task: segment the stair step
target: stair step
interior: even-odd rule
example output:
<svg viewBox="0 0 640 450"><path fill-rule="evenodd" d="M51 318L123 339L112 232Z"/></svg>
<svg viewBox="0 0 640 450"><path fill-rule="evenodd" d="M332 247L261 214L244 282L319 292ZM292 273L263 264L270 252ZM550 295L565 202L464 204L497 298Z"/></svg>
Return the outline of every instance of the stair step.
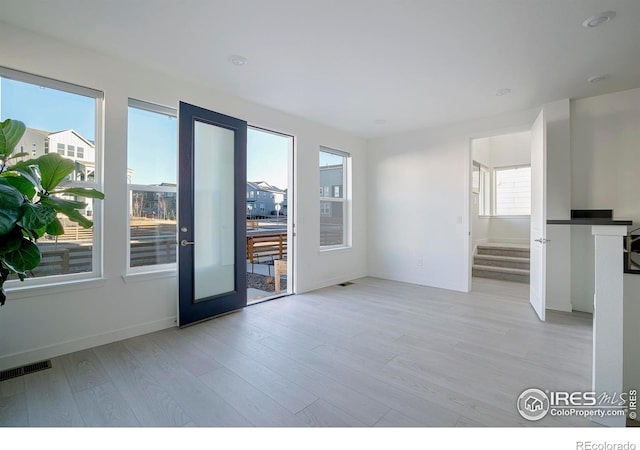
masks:
<svg viewBox="0 0 640 450"><path fill-rule="evenodd" d="M529 283L530 277L529 270L503 267L480 265L474 264L472 270L472 276L477 277L519 282L524 283Z"/></svg>
<svg viewBox="0 0 640 450"><path fill-rule="evenodd" d="M480 255L506 256L511 257L525 258L529 258L530 254L530 249L527 247L520 247L504 245L477 245L477 254Z"/></svg>
<svg viewBox="0 0 640 450"><path fill-rule="evenodd" d="M530 267L530 259L523 257L502 256L496 255L476 255L474 258L474 264L482 266L492 266L528 270Z"/></svg>

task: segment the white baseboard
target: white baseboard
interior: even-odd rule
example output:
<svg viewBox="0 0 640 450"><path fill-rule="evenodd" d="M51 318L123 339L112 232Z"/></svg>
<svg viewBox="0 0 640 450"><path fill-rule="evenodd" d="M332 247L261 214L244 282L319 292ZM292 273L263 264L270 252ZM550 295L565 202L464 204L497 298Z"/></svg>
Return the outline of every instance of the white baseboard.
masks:
<svg viewBox="0 0 640 450"><path fill-rule="evenodd" d="M171 317L156 321L139 324L134 326L69 341L58 343L19 353L4 356L0 358L0 370L4 370L29 364L43 360L94 347L169 328L176 326L176 317Z"/></svg>

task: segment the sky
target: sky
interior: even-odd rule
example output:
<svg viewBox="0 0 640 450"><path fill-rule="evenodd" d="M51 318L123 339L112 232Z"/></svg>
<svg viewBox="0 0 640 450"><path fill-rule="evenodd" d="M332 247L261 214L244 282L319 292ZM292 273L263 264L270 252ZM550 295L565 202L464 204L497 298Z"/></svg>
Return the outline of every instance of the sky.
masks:
<svg viewBox="0 0 640 450"><path fill-rule="evenodd" d="M3 77L0 82L0 121L9 118L23 121L29 127L51 132L69 129L73 129L90 141L95 141L95 99L8 79ZM129 107L128 126L128 167L133 170L132 183L140 184L176 183L177 164L177 134L178 122L176 118L135 108ZM247 139L247 181L265 181L282 189L288 189L288 155L291 137L276 134L249 128ZM106 158L110 149L105 148Z"/></svg>

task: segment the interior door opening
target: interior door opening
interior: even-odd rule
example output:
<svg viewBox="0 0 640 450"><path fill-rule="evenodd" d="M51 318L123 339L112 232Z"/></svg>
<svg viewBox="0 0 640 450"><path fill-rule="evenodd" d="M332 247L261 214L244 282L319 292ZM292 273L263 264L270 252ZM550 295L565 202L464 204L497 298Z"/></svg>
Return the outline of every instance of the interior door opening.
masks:
<svg viewBox="0 0 640 450"><path fill-rule="evenodd" d="M279 133L255 127L249 127L247 135L247 178L246 189L247 249L247 300L250 304L293 293L292 279L293 263L292 259L293 251L293 191L293 137Z"/></svg>
<svg viewBox="0 0 640 450"><path fill-rule="evenodd" d="M474 279L508 281L523 284L522 294L528 294L528 286L530 279L530 222L531 200L531 131L522 132L475 139L471 142L472 165L471 174L470 212L471 250L471 274Z"/></svg>

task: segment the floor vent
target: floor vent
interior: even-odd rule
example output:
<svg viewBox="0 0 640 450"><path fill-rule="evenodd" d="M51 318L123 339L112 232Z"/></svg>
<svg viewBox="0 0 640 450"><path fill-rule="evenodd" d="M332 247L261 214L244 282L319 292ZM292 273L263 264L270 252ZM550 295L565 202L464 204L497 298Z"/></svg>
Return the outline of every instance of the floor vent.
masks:
<svg viewBox="0 0 640 450"><path fill-rule="evenodd" d="M342 287L348 286L354 284L353 282L344 282L337 285L340 286L344 286Z"/></svg>
<svg viewBox="0 0 640 450"><path fill-rule="evenodd" d="M0 372L0 382L32 373L48 369L52 367L50 360L46 360L16 368L6 370Z"/></svg>

